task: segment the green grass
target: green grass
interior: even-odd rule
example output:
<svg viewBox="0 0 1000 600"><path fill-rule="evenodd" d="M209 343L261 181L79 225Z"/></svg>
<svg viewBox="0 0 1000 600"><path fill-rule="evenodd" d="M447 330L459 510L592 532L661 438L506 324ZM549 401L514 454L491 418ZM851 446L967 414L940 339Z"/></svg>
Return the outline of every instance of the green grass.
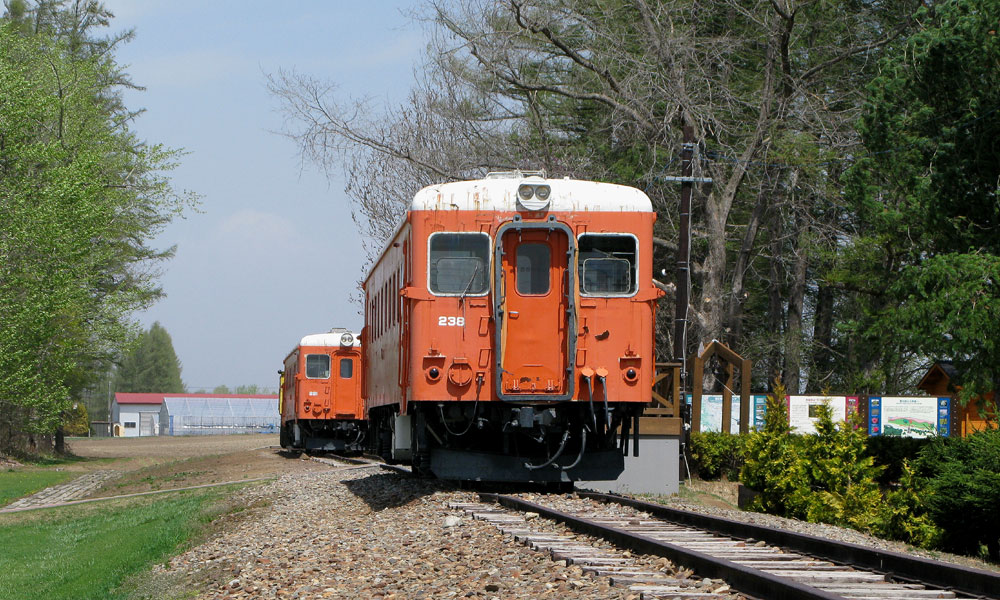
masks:
<svg viewBox="0 0 1000 600"><path fill-rule="evenodd" d="M174 493L158 497L115 501L13 514L0 516L0 600L26 600L40 598L52 600L123 600L129 595L123 583L180 550L210 521L230 509L223 500L236 486L227 486L213 489Z"/></svg>
<svg viewBox="0 0 1000 600"><path fill-rule="evenodd" d="M63 471L47 470L18 470L0 471L0 506L4 506L20 498L30 495L47 487L61 483L79 474Z"/></svg>

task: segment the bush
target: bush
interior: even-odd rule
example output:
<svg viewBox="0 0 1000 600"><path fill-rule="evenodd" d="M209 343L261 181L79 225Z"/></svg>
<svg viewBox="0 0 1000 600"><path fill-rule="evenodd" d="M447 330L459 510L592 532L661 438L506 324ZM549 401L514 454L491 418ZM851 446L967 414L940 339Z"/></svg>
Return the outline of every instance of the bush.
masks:
<svg viewBox="0 0 1000 600"><path fill-rule="evenodd" d="M882 498L876 480L882 469L874 465L873 459L865 454L865 433L857 419L850 423L834 424L829 407L821 407L819 419L816 424L817 435L791 435L784 402L775 399L784 397L784 390L778 381L773 396L769 396L764 429L751 435L747 442L745 464L741 474L741 482L760 492L751 504L751 509L809 521L851 526L869 532L876 526Z"/></svg>
<svg viewBox="0 0 1000 600"><path fill-rule="evenodd" d="M1000 561L1000 455L1000 430L988 430L963 438L937 438L921 452L916 464L916 474L926 478L926 493L922 495L927 514L942 531L941 544L944 549L975 555L985 553L990 560Z"/></svg>
<svg viewBox="0 0 1000 600"><path fill-rule="evenodd" d="M897 484L904 476L904 463L908 462L912 465L917 458L920 451L930 443L930 439L887 436L872 436L867 438L865 455L873 457L875 465L883 467L884 469L878 479L881 486L886 487Z"/></svg>
<svg viewBox="0 0 1000 600"><path fill-rule="evenodd" d="M901 468L901 475L897 484L885 494L885 499L878 512L878 518L871 532L883 538L899 540L921 547L931 549L937 547L943 533L940 528L936 526L927 512L923 500L926 496L927 480L917 477L914 469L908 460L904 459Z"/></svg>
<svg viewBox="0 0 1000 600"><path fill-rule="evenodd" d="M862 531L872 531L877 521L877 514L882 498L876 479L883 469L874 465L873 458L865 455L867 435L858 416L836 424L832 421L832 412L829 406L821 406L815 426L817 433L807 438L804 456L810 492L805 500L807 519L812 522L822 522L853 527Z"/></svg>
<svg viewBox="0 0 1000 600"><path fill-rule="evenodd" d="M724 475L729 481L737 481L745 459L746 437L736 434L730 434L719 432L702 432L691 434L691 451L699 477L710 480L719 478Z"/></svg>
<svg viewBox="0 0 1000 600"><path fill-rule="evenodd" d="M808 492L805 487L806 477L802 457L802 436L791 435L785 402L776 399L784 397L785 389L778 381L774 393L768 397L763 430L751 433L746 443L744 465L740 474L740 482L759 492L750 505L752 510L787 516L801 514L801 499Z"/></svg>

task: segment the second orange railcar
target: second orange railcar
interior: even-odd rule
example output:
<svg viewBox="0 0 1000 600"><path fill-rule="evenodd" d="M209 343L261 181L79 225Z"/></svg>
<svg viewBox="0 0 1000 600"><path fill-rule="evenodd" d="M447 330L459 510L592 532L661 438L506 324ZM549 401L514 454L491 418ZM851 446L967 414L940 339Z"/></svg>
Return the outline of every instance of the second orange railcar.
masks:
<svg viewBox="0 0 1000 600"><path fill-rule="evenodd" d="M328 333L306 335L285 359L279 395L279 412L281 416L280 443L283 448L345 452L359 452L363 446L367 429L361 392L361 343L358 335L345 329L335 329Z"/></svg>

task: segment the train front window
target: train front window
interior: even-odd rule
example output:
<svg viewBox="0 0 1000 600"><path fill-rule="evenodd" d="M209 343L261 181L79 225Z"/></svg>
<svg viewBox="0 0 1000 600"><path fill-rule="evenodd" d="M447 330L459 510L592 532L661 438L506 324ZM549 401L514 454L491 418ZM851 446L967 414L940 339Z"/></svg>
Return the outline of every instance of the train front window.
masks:
<svg viewBox="0 0 1000 600"><path fill-rule="evenodd" d="M476 233L436 233L431 235L429 242L429 270L428 279L430 291L436 294L453 295L478 295L486 293L488 288L489 238L486 234Z"/></svg>
<svg viewBox="0 0 1000 600"><path fill-rule="evenodd" d="M330 356L323 354L308 354L306 357L306 377L310 379L326 379L330 377L330 369L331 365Z"/></svg>
<svg viewBox="0 0 1000 600"><path fill-rule="evenodd" d="M543 295L548 293L550 288L550 246L545 243L530 243L526 242L518 245L516 251L516 284L517 292L522 295Z"/></svg>
<svg viewBox="0 0 1000 600"><path fill-rule="evenodd" d="M340 378L344 379L348 379L352 378L353 374L353 360L349 358L341 358L339 363L340 373Z"/></svg>
<svg viewBox="0 0 1000 600"><path fill-rule="evenodd" d="M637 290L637 241L634 236L625 234L584 234L579 237L578 248L578 266L581 284L581 294L589 296L622 296L634 294Z"/></svg>

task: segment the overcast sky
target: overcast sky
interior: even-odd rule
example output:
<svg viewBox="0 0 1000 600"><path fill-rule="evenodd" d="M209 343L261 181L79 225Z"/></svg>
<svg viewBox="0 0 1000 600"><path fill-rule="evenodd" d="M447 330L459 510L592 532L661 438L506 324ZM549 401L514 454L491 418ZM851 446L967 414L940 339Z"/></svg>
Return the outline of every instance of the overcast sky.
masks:
<svg viewBox="0 0 1000 600"><path fill-rule="evenodd" d="M286 68L339 82L342 93L393 102L404 99L425 41L421 28L399 12L413 3L398 1L303 1L105 0L115 16L113 30L135 29L136 38L117 52L117 59L146 91L126 95L128 107L147 109L134 126L140 138L188 151L171 178L176 189L190 190L202 196L201 212L174 222L157 240L157 247L177 246L177 254L166 266L161 282L167 296L149 311L136 316L145 327L157 320L168 330L183 367L182 376L190 391L251 383L274 388L284 358L302 336L340 326L359 330L363 319L349 298L363 270L362 244L339 179L330 181L311 164L302 169L292 142L270 132L282 128L277 101L266 91L265 74Z"/></svg>

